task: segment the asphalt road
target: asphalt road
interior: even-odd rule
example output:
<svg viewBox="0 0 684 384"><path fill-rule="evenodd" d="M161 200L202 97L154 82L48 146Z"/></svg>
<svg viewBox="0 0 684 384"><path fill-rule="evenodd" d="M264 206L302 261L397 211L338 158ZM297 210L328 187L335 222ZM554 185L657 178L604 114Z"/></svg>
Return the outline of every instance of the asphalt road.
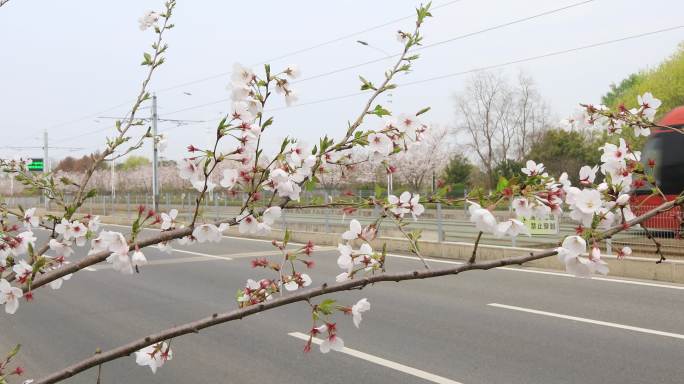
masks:
<svg viewBox="0 0 684 384"><path fill-rule="evenodd" d="M309 306L299 303L172 340L174 358L153 375L147 367L136 366L133 356L103 366L103 384L116 383L447 383L547 384L552 383L684 383L684 286L613 279L576 279L554 272L510 268L414 282L385 283L332 297L349 304L367 296L373 308L365 314L360 330L354 327L349 317L338 316L339 334L351 350L323 355L316 350L304 355L303 344L295 332L306 333L310 326ZM152 263L133 276L123 276L105 266L78 273L57 292L46 288L36 291L33 303L22 303L16 316L0 315L0 349L7 349L17 342L23 345L19 359L30 377L35 378L95 353L96 348L108 349L156 330L236 307L233 297L248 277L267 277L266 271L251 269L249 253L273 251L269 242L224 238L221 243L202 244L166 255L150 249L145 252ZM335 250L315 251L316 268L310 271L315 283L333 280L338 271ZM393 271L419 268L421 264L411 258L391 257L387 267ZM92 369L65 382L74 383L95 383L96 371ZM436 269L454 261L432 261L431 266Z"/></svg>

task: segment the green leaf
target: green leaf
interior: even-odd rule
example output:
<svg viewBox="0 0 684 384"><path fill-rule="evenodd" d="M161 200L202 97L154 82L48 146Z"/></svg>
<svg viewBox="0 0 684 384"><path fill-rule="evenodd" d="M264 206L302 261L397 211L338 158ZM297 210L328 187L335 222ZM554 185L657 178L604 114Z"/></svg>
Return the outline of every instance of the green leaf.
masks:
<svg viewBox="0 0 684 384"><path fill-rule="evenodd" d="M33 265L32 272L35 276L46 263L46 258L41 256L41 257L38 258Z"/></svg>
<svg viewBox="0 0 684 384"><path fill-rule="evenodd" d="M333 299L326 299L321 302L317 307L320 312L326 315L329 315L333 313L334 305L337 302Z"/></svg>
<svg viewBox="0 0 684 384"><path fill-rule="evenodd" d="M262 131L269 126L272 125L273 121L273 117L269 117L262 125Z"/></svg>
<svg viewBox="0 0 684 384"><path fill-rule="evenodd" d="M390 111L389 111L381 106L382 105L376 105L374 109L368 113L373 114L379 117L391 115Z"/></svg>
<svg viewBox="0 0 684 384"><path fill-rule="evenodd" d="M316 180L312 179L308 179L304 184L305 190L310 192L314 190L316 186Z"/></svg>
<svg viewBox="0 0 684 384"><path fill-rule="evenodd" d="M290 231L286 229L284 236L283 242L283 246L286 246L289 241L291 237L291 233Z"/></svg>
<svg viewBox="0 0 684 384"><path fill-rule="evenodd" d="M17 344L9 353L6 358L6 360L9 360L15 356L20 351L21 345L22 344Z"/></svg>
<svg viewBox="0 0 684 384"><path fill-rule="evenodd" d="M385 191L386 190L379 185L375 185L374 194L375 192L375 197L376 199L382 197Z"/></svg>
<svg viewBox="0 0 684 384"><path fill-rule="evenodd" d="M505 177L501 176L500 176L497 184L496 191L498 192L502 192L509 184L508 180Z"/></svg>
<svg viewBox="0 0 684 384"><path fill-rule="evenodd" d="M146 52L144 54L144 59L141 65L151 65L152 63L152 58L150 54Z"/></svg>
<svg viewBox="0 0 684 384"><path fill-rule="evenodd" d="M364 90L372 89L373 90L377 90L375 86L369 81L362 76L359 76L360 81L361 79L362 84L360 89L363 91Z"/></svg>
<svg viewBox="0 0 684 384"><path fill-rule="evenodd" d="M422 109L417 112L416 115L417 116L421 115L427 112L432 108L430 107L426 107Z"/></svg>
<svg viewBox="0 0 684 384"><path fill-rule="evenodd" d="M93 188L94 189L89 190L86 195L86 199L94 197L97 195L97 189Z"/></svg>

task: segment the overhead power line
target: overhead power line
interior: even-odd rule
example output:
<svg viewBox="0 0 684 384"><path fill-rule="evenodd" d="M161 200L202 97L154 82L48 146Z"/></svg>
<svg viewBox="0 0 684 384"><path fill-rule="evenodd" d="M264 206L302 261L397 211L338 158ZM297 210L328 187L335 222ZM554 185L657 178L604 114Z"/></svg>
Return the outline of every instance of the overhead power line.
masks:
<svg viewBox="0 0 684 384"><path fill-rule="evenodd" d="M202 123L207 121L205 120L188 120L170 119L166 119L158 118L157 121L162 122L173 122L181 124L192 123ZM124 121L130 119L127 117L118 117L102 116L98 116L98 118L103 119L112 119ZM148 121L153 119L150 117L143 117L139 118L135 118L134 120Z"/></svg>
<svg viewBox="0 0 684 384"><path fill-rule="evenodd" d="M395 19L355 32L332 39L307 47L286 53L278 56L252 65L252 66L259 65L273 61L282 59L319 48L325 46L365 33L382 28L389 25L408 19L415 17L416 13ZM228 75L232 72L228 71L189 81L177 84L163 89L157 90L157 93L160 93L215 79ZM130 100L103 110L99 112L90 114L71 120L50 126L50 128L55 128L71 124L92 118L120 107L128 105L131 101ZM442 4L436 5L432 7L433 10L449 6L464 0L452 0Z"/></svg>
<svg viewBox="0 0 684 384"><path fill-rule="evenodd" d="M58 140L52 141L57 143L61 142L68 141L85 136L89 136L95 134L110 130L112 127L108 127L104 128L100 128L98 129L80 133L76 135L65 137ZM177 124L177 126L193 125L199 123L205 123L207 120L190 120L168 119L157 119L158 122L168 122ZM117 119L123 121L129 117L97 117L104 119ZM150 121L153 119L149 117L140 117L133 120L146 121Z"/></svg>
<svg viewBox="0 0 684 384"><path fill-rule="evenodd" d="M415 13L395 19L355 32L325 41L308 47L296 50L252 64L250 67L261 65L272 62L303 53L354 37L409 19L415 18ZM159 90L161 92L180 88L218 78L232 74L232 71L226 71L195 80L183 83ZM441 8L463 1L464 0L453 0L430 8L433 10Z"/></svg>
<svg viewBox="0 0 684 384"><path fill-rule="evenodd" d="M597 0L585 0L561 7L539 13L492 26L482 29L457 36L418 47L411 51L416 52L440 46L449 43L478 35L532 20L557 13L596 1ZM300 83L324 77L387 60L391 58L399 57L402 53L395 53L371 60L340 68L330 71L307 77L292 82L294 85ZM221 103L231 100L230 97L204 103L184 108L167 113L166 115L174 114Z"/></svg>
<svg viewBox="0 0 684 384"><path fill-rule="evenodd" d="M622 37L567 49L550 52L543 54L508 61L491 65L483 66L466 70L432 77L404 83L397 84L399 88L448 78L461 76L485 70L494 69L521 63L528 62L575 52L599 47L654 35L673 31L684 28L684 25L680 25ZM345 99L366 94L368 92L356 92L300 103L287 107L280 107L267 109L268 112L272 112L286 109L290 109Z"/></svg>
<svg viewBox="0 0 684 384"><path fill-rule="evenodd" d="M420 46L413 49L412 52L417 52L443 45L449 43L507 27L557 13L596 1L597 0L585 0L565 6L510 21L475 31L460 35L444 40ZM384 61L391 58L398 57L402 54L400 52L360 63L312 76L293 82L293 84L307 81L331 75L375 63Z"/></svg>

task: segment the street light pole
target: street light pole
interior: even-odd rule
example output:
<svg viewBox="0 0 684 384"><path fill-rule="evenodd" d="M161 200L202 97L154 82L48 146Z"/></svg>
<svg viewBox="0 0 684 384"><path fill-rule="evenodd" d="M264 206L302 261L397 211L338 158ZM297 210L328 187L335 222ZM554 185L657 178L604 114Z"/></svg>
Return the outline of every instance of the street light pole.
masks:
<svg viewBox="0 0 684 384"><path fill-rule="evenodd" d="M152 118L153 150L152 173L152 203L154 211L158 211L158 203L159 198L158 183L158 159L157 136L157 124L158 120L157 105L157 99L156 94L153 94L152 99Z"/></svg>
<svg viewBox="0 0 684 384"><path fill-rule="evenodd" d="M48 132L46 128L44 131L44 138L43 136L44 141L43 152L44 152L43 157L44 155L43 164L43 171L44 173L48 173L50 168L49 167L49 162L48 155L49 157L48 148ZM49 201L47 192L45 192L44 195L44 207L46 211L49 209Z"/></svg>

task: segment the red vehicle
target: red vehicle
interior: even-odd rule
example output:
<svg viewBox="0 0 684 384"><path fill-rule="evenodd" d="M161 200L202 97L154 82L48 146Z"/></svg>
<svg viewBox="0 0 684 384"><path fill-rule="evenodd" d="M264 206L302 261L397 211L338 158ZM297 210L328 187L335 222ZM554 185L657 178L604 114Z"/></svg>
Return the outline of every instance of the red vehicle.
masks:
<svg viewBox="0 0 684 384"><path fill-rule="evenodd" d="M667 201L675 199L684 189L684 134L668 129L653 130L642 152L642 162L647 173L653 172L657 186L661 189ZM683 229L682 224L682 212L679 206L671 210L660 214L644 222L645 227L670 232L678 236ZM639 215L661 204L665 201L662 196L651 196L651 190L637 190L631 201L632 208L635 214ZM658 124L676 128L681 131L684 127L684 105L674 109L664 116ZM652 170L648 165L649 160L655 161L655 165Z"/></svg>

